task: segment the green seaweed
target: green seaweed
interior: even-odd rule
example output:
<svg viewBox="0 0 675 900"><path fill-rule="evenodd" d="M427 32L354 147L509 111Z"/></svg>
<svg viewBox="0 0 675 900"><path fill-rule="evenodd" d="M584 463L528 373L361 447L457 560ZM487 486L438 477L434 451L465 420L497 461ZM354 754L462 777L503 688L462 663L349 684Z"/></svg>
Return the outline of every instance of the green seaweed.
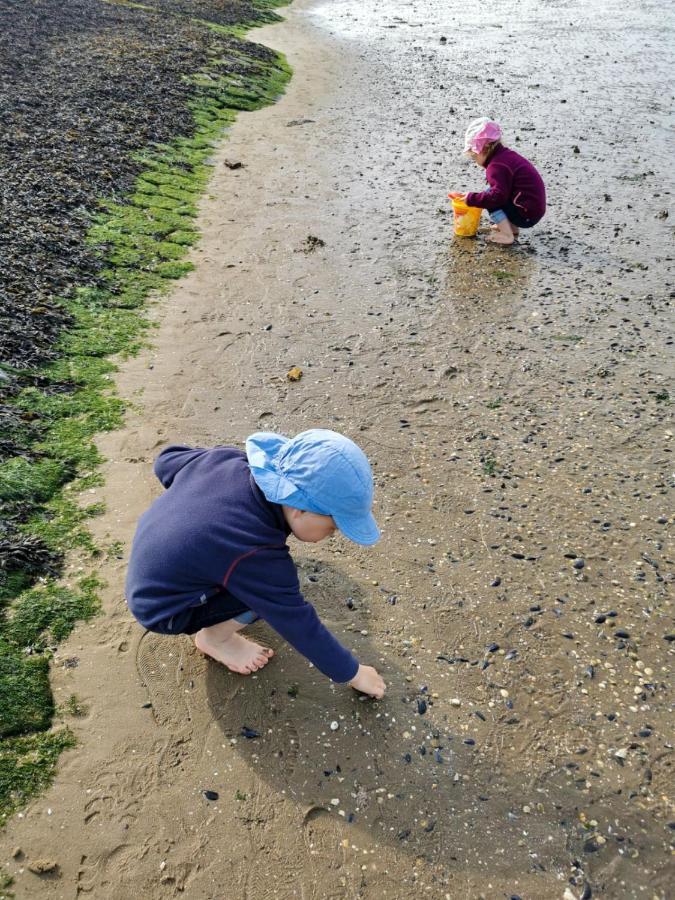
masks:
<svg viewBox="0 0 675 900"><path fill-rule="evenodd" d="M150 146L133 157L143 167L129 196L119 199L102 198L86 238L103 262L98 287L80 287L71 298L56 298L71 316L72 324L59 340L59 357L40 371L41 383L52 384L56 390L25 389L10 401L23 421L39 424L36 438L27 424L23 433L31 454L0 463L0 501L23 510L22 532L60 554L77 547L93 555L100 553L87 528L88 519L103 512L101 503L83 506L77 492L101 482L96 469L102 459L92 439L98 434L121 426L126 404L116 395L111 378L117 368L110 357L134 354L148 341L149 322L143 308L148 298L168 292L172 281L192 270L193 264L186 256L199 237L194 223L198 200L208 182L213 146L240 110L254 110L275 101L292 73L283 56L270 54L267 60L246 53L246 48L233 46L212 61L208 70L190 79L195 91L190 107L194 122L194 133L167 144ZM50 782L60 753L75 743L70 731L52 729L55 706L49 683L49 662L52 649L67 636L78 621L91 617L99 608L97 592L101 585L92 575L73 587L50 578L32 588L30 572L0 572L0 824ZM258 0L261 19L229 28L203 23L221 33L240 38L252 26L280 19L272 10L284 3L277 0ZM71 715L83 714L76 697L64 706ZM237 71L225 71L234 61Z"/></svg>
<svg viewBox="0 0 675 900"><path fill-rule="evenodd" d="M60 754L75 744L74 736L66 729L53 732L40 732L26 736L8 738L0 742L0 824L4 824L9 816L50 783Z"/></svg>

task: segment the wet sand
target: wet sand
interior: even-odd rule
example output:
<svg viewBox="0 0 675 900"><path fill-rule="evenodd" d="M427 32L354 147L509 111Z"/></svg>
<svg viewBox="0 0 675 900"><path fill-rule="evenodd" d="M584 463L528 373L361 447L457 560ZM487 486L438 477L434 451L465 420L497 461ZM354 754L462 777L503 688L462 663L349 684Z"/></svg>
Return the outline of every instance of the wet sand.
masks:
<svg viewBox="0 0 675 900"><path fill-rule="evenodd" d="M121 599L125 559L104 563L106 616L78 629L53 664L56 700L75 694L90 707L87 717L72 721L79 747L65 755L54 787L6 826L2 856L21 897L378 898L665 898L672 875L672 732L668 717L668 668L674 628L667 593L672 580L668 483L672 462L672 342L668 307L672 288L672 191L666 154L670 22L657 4L497 2L487 10L446 3L300 2L289 9L287 23L259 31L255 38L286 53L296 72L286 95L272 108L241 116L220 152L201 216L204 238L193 255L197 267L158 308L154 349L121 367L119 391L137 403L125 430L104 437L106 515L95 523L98 539L130 542L136 518L158 492L150 462L164 443L240 443L255 429L295 432L318 424L348 433L364 447L375 466L382 543L367 551L338 538L318 547L294 544L304 591L342 640L383 673L390 690L379 705L329 683L264 626L255 626L278 654L262 674L243 679L198 656L188 641L141 633ZM461 137L467 120L484 113L501 118L508 142L534 160L548 183L551 209L547 218L512 251L451 237L447 190L481 186L480 171L461 160ZM28 870L37 858L58 863L57 871L39 876ZM284 377L295 364L305 373L295 384Z"/></svg>

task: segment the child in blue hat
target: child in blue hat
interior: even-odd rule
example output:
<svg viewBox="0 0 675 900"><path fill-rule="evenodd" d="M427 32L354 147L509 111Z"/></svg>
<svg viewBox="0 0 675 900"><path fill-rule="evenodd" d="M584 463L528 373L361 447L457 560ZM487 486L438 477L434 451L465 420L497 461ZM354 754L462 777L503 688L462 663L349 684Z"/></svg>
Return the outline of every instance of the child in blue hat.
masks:
<svg viewBox="0 0 675 900"><path fill-rule="evenodd" d="M274 651L246 639L240 632L248 624L261 617L327 676L381 700L386 684L374 668L362 665L321 622L313 606L302 597L295 567L286 542L292 532L300 541L319 542L338 530L357 543L371 546L380 536L372 512L373 476L365 453L349 439L333 431L313 428L290 439L278 434L257 432L247 439L245 452L232 447L198 448L171 445L158 456L153 469L166 490L140 518L132 546L125 592L130 610L145 628L163 634L193 634L197 648L239 674L250 674L266 665Z"/></svg>

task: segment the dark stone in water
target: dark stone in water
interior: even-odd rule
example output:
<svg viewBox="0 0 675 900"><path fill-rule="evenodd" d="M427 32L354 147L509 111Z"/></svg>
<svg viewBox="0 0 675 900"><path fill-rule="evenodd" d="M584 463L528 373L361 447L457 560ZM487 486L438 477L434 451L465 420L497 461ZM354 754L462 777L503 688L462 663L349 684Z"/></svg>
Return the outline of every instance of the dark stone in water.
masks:
<svg viewBox="0 0 675 900"><path fill-rule="evenodd" d="M584 852L588 853L592 853L596 852L600 849L600 845L593 839L585 841L583 848Z"/></svg>

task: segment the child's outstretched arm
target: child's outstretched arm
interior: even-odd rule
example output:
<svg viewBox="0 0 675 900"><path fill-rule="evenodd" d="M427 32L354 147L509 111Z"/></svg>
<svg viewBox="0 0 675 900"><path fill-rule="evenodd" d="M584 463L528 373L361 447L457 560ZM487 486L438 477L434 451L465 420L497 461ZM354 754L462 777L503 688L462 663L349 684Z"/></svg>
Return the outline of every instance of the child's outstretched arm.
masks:
<svg viewBox="0 0 675 900"><path fill-rule="evenodd" d="M314 608L301 594L296 570L286 546L263 548L241 560L231 573L224 587L254 611L322 672L337 683L348 683L357 690L380 699L385 693L384 682L374 668L362 665L350 651L344 647L321 621Z"/></svg>

